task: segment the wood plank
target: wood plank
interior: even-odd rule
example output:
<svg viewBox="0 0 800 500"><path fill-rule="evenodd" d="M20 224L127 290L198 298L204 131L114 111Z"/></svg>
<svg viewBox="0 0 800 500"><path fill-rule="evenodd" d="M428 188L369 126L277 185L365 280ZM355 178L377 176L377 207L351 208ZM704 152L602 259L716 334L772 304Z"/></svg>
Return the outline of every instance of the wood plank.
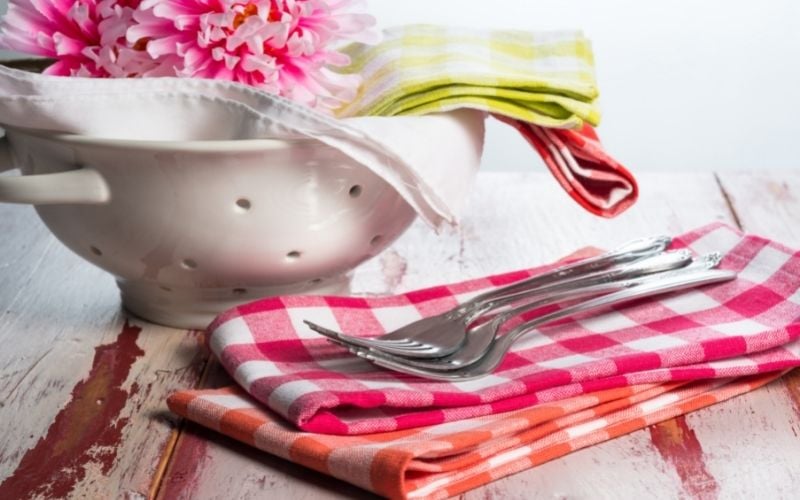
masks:
<svg viewBox="0 0 800 500"><path fill-rule="evenodd" d="M0 344L8 347L0 351L0 420L15 430L0 435L0 498L27 498L32 496L102 498L145 497L178 420L166 411L163 399L173 390L195 386L207 357L198 345L198 333L167 329L136 320L128 321L120 310L118 295L112 278L73 255L49 234L30 207L0 205Z"/></svg>
<svg viewBox="0 0 800 500"><path fill-rule="evenodd" d="M718 173L718 181L736 212L743 229L775 240L794 247L800 247L800 172L792 171L760 171L723 173Z"/></svg>
<svg viewBox="0 0 800 500"><path fill-rule="evenodd" d="M555 259L585 245L610 246L641 235L662 232L675 234L701 224L718 220L734 222L712 174L651 174L641 176L642 200L634 209L615 220L601 220L584 212L556 188L551 178L544 174L518 173L481 174L462 223L458 227L444 229L439 236L418 222L386 252L359 268L354 277L352 291L360 294L401 292L416 288L532 266ZM687 496L687 489L675 468L653 444L649 431L645 430L577 453L505 479L465 495L470 498L596 497L604 492L608 496L648 496L654 492L665 497ZM235 490L237 496L255 496L263 484L280 484L280 491L303 497L309 494L337 497L342 487L340 482L328 479L330 486L321 491L318 483L306 484L300 476L287 479L286 469L272 458L256 459L241 455L238 447L225 438L216 438L205 446L197 458L198 434L204 441L207 434L191 426L191 434L181 437L188 444L179 444L164 479L164 499L180 488L186 498L220 498ZM190 470L191 480L183 481Z"/></svg>
<svg viewBox="0 0 800 500"><path fill-rule="evenodd" d="M746 405L733 402L708 409L714 418L690 417L702 442L715 452L707 462L708 467L719 480L721 494L763 496L767 492L756 487L759 483L768 487L773 498L792 498L800 488L800 477L797 472L800 459L800 370L795 370L782 380L748 396ZM718 181L735 212L743 230L764 236L794 247L800 247L800 173L791 171L755 171L744 173L718 173ZM739 472L730 463L738 463L747 472L749 489L733 489L741 481ZM722 421L735 421L740 432L733 432L718 425Z"/></svg>

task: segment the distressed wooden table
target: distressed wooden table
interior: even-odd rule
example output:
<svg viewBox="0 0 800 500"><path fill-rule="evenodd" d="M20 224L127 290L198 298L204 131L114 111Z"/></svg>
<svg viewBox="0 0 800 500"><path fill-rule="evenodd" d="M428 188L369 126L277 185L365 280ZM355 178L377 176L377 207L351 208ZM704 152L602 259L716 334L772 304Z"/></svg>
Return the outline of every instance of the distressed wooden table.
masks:
<svg viewBox="0 0 800 500"><path fill-rule="evenodd" d="M224 384L228 380L202 346L202 332L168 329L126 316L120 309L113 279L71 254L50 235L29 207L0 205L0 480L0 499L39 497L112 498L286 498L301 499L370 497L370 493L273 457L179 419L167 411L164 399L173 390ZM418 222L394 246L356 271L353 292L384 294L536 265L556 258L583 245L610 246L634 237L659 232L678 233L712 221L723 221L800 247L800 173L754 172L730 174L695 173L641 174L642 199L636 207L611 222L594 218L573 205L546 174L481 174L462 225L437 235ZM467 493L464 498L797 498L800 482L800 371L762 390L576 453Z"/></svg>

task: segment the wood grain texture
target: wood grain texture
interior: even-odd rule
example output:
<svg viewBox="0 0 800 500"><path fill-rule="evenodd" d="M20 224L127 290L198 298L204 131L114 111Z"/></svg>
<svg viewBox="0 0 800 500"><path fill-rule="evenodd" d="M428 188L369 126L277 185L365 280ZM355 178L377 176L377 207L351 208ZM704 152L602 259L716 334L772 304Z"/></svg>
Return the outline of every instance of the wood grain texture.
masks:
<svg viewBox="0 0 800 500"><path fill-rule="evenodd" d="M65 250L42 226L30 208L0 205L0 343L14 348L0 351L0 423L12 422L14 431L0 434L0 498L14 498L13 492L42 497L109 498L144 498L157 493L162 498L374 498L360 489L256 451L196 425L182 423L167 412L163 398L173 390L201 385L214 388L231 382L215 363L206 372L207 358L199 333L164 328L124 317L112 279ZM462 224L436 234L418 222L387 251L359 268L353 279L352 292L366 294L392 293L536 265L589 245L607 247L634 237L660 232L677 233L711 221L740 222L746 229L800 246L800 176L793 174L650 174L640 176L642 193L640 204L613 221L597 219L576 207L546 174L481 174ZM796 376L748 395L579 452L462 495L466 498L617 498L622 497L701 498L791 498L799 487L800 386Z"/></svg>
<svg viewBox="0 0 800 500"><path fill-rule="evenodd" d="M166 411L163 398L176 389L193 387L207 358L198 345L198 333L173 330L126 318L119 306L118 293L112 279L68 251L50 235L29 207L0 205L0 342L4 347L0 352L0 419L6 432L0 433L0 498L57 497L107 498L147 496L162 455L178 420Z"/></svg>
<svg viewBox="0 0 800 500"><path fill-rule="evenodd" d="M548 174L516 173L487 173L480 175L460 225L443 229L438 236L422 223L415 223L404 236L383 254L361 266L356 274L352 288L353 293L394 293L445 282L455 282L488 274L514 270L552 261L583 246L610 247L641 235L661 232L675 234L700 224L716 221L733 222L730 213L711 173L674 175L666 174L640 175L641 199L631 210L614 219L601 219L584 211L563 193Z"/></svg>
<svg viewBox="0 0 800 500"><path fill-rule="evenodd" d="M756 171L743 173L720 173L717 180L736 212L744 230L771 238L793 247L800 247L800 172L792 171Z"/></svg>

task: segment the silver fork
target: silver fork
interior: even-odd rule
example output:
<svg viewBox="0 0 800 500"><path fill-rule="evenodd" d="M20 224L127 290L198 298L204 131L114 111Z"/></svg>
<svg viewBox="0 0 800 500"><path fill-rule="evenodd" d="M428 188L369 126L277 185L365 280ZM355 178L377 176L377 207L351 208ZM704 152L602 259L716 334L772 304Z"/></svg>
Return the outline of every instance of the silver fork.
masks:
<svg viewBox="0 0 800 500"><path fill-rule="evenodd" d="M488 348L475 362L452 369L435 369L410 365L407 359L387 355L376 351L355 346L348 346L351 352L380 366L396 371L435 380L462 381L479 378L489 374L499 365L511 347L518 339L543 325L575 314L597 310L636 299L735 279L736 273L729 271L712 269L686 272L676 272L668 278L654 278L647 282L572 305L529 321L499 337L494 331Z"/></svg>
<svg viewBox="0 0 800 500"><path fill-rule="evenodd" d="M444 371L457 369L475 362L483 356L504 324L513 318L552 303L570 301L584 297L591 297L632 288L638 286L667 279L676 276L684 276L712 269L720 263L721 256L718 252L702 256L684 268L651 275L637 276L627 279L594 284L575 290L566 290L562 292L531 303L527 303L497 315L490 320L477 326L468 332L466 339L459 350L445 357L431 360L386 355L386 358L405 363L411 366Z"/></svg>
<svg viewBox="0 0 800 500"><path fill-rule="evenodd" d="M309 321L304 322L313 330L335 341L347 342L367 348L383 349L399 355L412 355L423 358L432 358L444 356L456 351L464 340L464 330L478 316L492 309L520 300L522 295L543 287L555 285L588 274L611 268L616 265L633 262L662 252L672 240L666 236L655 236L631 241L609 252L560 267L550 272L539 275L479 295L453 309L437 315L424 318L399 328L394 331L376 338L364 338L351 336L325 328ZM442 343L441 338L448 338L449 344ZM436 345L437 349L430 349L431 345Z"/></svg>
<svg viewBox="0 0 800 500"><path fill-rule="evenodd" d="M376 346L372 343L363 342L362 338L345 335L314 324L309 325L312 329L333 341L351 345L356 345L399 356L423 359L440 358L455 352L449 348L456 345L463 349L471 322L488 312L518 302L526 302L526 310L532 310L558 301L568 297L578 298L615 289L614 283L619 281L681 268L692 263L691 253L687 249L674 252L668 252L645 258L604 271L580 276L528 291L501 297L488 301L460 316L452 317L446 328L441 328L430 335L421 335L409 340L409 343L384 345ZM522 309L518 308L499 316L509 318L517 315ZM596 285L611 284L611 287L596 289Z"/></svg>

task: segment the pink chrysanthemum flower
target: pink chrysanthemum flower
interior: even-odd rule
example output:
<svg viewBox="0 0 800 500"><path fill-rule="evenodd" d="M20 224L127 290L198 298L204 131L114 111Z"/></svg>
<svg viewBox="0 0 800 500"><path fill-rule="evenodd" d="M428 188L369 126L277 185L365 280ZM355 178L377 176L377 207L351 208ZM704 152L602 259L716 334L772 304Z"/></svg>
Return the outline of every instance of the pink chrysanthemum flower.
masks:
<svg viewBox="0 0 800 500"><path fill-rule="evenodd" d="M66 76L120 77L140 75L145 72L154 73L160 65L147 54L128 44L125 37L126 32L132 21L134 11L138 6L139 0L42 0L16 1L12 0L0 27L0 46L12 50L57 59L55 63L46 69L45 73Z"/></svg>
<svg viewBox="0 0 800 500"><path fill-rule="evenodd" d="M332 109L353 98L360 82L356 75L340 75L330 70L329 66L341 66L349 63L349 58L336 50L336 44L346 40L370 42L375 35L369 28L375 23L371 16L352 12L353 0L142 0L140 7L134 14L135 23L127 31L128 44L143 46L150 56L164 64L173 66L180 76L222 79L245 83L314 107Z"/></svg>
<svg viewBox="0 0 800 500"><path fill-rule="evenodd" d="M353 98L360 82L358 75L342 75L329 68L348 64L350 59L336 48L343 41L373 42L377 34L370 29L374 24L372 16L355 12L358 0L11 0L8 12L0 25L0 46L16 51L57 59L45 72L54 75L108 77L177 76L224 79L252 85L313 107L332 110Z"/></svg>

